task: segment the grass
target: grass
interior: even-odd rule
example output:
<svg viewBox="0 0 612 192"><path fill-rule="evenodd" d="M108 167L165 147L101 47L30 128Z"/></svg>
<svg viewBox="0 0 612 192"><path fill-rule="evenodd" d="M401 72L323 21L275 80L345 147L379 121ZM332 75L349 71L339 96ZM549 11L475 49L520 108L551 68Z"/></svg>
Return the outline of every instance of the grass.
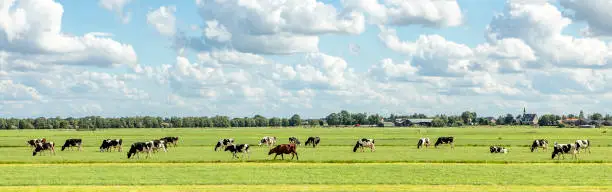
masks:
<svg viewBox="0 0 612 192"><path fill-rule="evenodd" d="M212 129L111 129L92 131L56 130L20 130L0 131L0 182L0 191L213 191L266 191L428 191L436 189L447 191L608 191L612 189L612 160L609 155L612 151L612 138L605 129L573 129L514 127L468 127L464 128L246 128ZM300 161L279 160L273 161L267 155L267 147L256 146L260 138L267 135L279 137L279 143L287 143L288 136L296 136L304 142L308 136L321 136L321 145L314 149L309 147L298 147ZM552 142L569 143L579 139L588 139L592 141L592 153L581 153L578 160L550 160L551 150L530 153L529 146L534 139L545 138ZM180 136L179 146L154 155L149 159L126 159L126 153L131 143L160 138L167 136ZM213 152L213 146L219 138L235 138L237 143L253 144L250 161L231 160L229 152ZM57 155L31 157L31 149L26 146L25 140L42 137L57 143ZM419 137L429 137L433 140L440 136L455 136L457 148L451 149L447 146L417 150L415 145ZM123 138L125 152L99 153L98 148L103 138ZM358 138L376 138L377 152L352 152L352 148ZM60 151L63 141L69 138L82 138L85 145L84 151ZM488 145L502 145L509 148L509 154L489 154ZM31 173L44 173L44 178Z"/></svg>
<svg viewBox="0 0 612 192"><path fill-rule="evenodd" d="M210 185L261 185L284 184L292 185L305 184L376 184L443 185L536 185L581 186L607 186L612 185L611 180L612 164L451 164L407 163L365 163L361 164L321 163L296 164L292 163L275 164L261 163L233 163L157 164L79 164L57 165L40 164L0 166L0 174L1 185L15 186L48 185ZM44 173L44 178L37 174L31 173Z"/></svg>
<svg viewBox="0 0 612 192"><path fill-rule="evenodd" d="M18 186L0 187L0 191L7 192L72 192L77 191L100 192L114 192L118 191L141 192L167 192L188 191L192 192L219 191L243 191L241 192L252 191L258 192L265 191L311 191L324 192L331 191L335 192L342 191L390 191L394 192L399 191L411 192L434 191L450 191L471 192L475 191L508 192L521 192L525 191L546 192L592 192L611 191L612 187L600 186L524 186L518 185L508 186L472 185L183 185L179 186L157 185L151 186L26 186L28 187Z"/></svg>

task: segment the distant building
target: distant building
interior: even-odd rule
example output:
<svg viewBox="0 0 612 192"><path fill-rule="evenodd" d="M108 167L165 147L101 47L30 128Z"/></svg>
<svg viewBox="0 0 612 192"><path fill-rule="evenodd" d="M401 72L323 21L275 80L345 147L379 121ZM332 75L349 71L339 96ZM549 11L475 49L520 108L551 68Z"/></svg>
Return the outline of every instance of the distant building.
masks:
<svg viewBox="0 0 612 192"><path fill-rule="evenodd" d="M426 127L432 126L432 123L433 119L396 119L394 123L395 126L413 126L417 125L422 126L428 126Z"/></svg>
<svg viewBox="0 0 612 192"><path fill-rule="evenodd" d="M520 119L517 119L518 123L522 125L538 125L538 121L539 122L537 114L528 114L526 113L526 109L524 108L523 114Z"/></svg>
<svg viewBox="0 0 612 192"><path fill-rule="evenodd" d="M496 119L493 117L486 117L485 119L489 122L493 124L496 124Z"/></svg>

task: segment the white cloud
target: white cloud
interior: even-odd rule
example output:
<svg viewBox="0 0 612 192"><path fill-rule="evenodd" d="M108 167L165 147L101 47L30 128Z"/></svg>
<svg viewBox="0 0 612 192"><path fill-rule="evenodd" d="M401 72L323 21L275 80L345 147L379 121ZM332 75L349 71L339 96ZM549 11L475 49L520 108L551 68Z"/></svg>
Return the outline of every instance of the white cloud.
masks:
<svg viewBox="0 0 612 192"><path fill-rule="evenodd" d="M463 16L458 3L454 0L385 0L382 4L377 1L379 0L343 0L343 4L346 9L364 11L370 15L371 22L376 24L399 25L422 25L430 27L440 27L457 26L463 24Z"/></svg>
<svg viewBox="0 0 612 192"><path fill-rule="evenodd" d="M104 67L123 64L130 65L135 65L137 62L137 57L135 52L131 45L122 44L109 38L108 34L100 33L88 33L83 36L72 36L62 33L61 29L63 8L60 4L51 0L23 0L16 2L11 1L1 5L0 10L0 49L7 51L14 60L21 59L43 64L50 64L92 65Z"/></svg>
<svg viewBox="0 0 612 192"><path fill-rule="evenodd" d="M173 14L177 11L175 6L162 6L157 9L149 12L146 16L147 22L151 25L161 34L167 36L174 36L176 32L176 18Z"/></svg>
<svg viewBox="0 0 612 192"><path fill-rule="evenodd" d="M121 22L125 24L129 23L131 18L131 12L125 12L123 11L125 6L133 0L99 0L99 5L108 10L114 12L121 18Z"/></svg>
<svg viewBox="0 0 612 192"><path fill-rule="evenodd" d="M590 0L586 1L578 0L559 0L560 5L570 10L574 13L572 18L578 21L586 21L588 25L584 30L588 36L608 36L612 35L612 24L609 23L610 18L612 18L612 1L604 0Z"/></svg>
<svg viewBox="0 0 612 192"><path fill-rule="evenodd" d="M0 80L0 104L3 104L7 102L16 101L40 101L42 97L38 91L35 88L16 83L11 80Z"/></svg>

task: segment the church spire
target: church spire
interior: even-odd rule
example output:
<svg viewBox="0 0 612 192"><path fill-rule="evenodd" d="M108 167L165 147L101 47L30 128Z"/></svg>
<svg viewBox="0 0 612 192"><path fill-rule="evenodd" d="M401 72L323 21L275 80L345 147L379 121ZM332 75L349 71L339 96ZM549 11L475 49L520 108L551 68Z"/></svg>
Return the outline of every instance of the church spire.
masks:
<svg viewBox="0 0 612 192"><path fill-rule="evenodd" d="M526 108L524 106L523 115L527 114L526 113Z"/></svg>

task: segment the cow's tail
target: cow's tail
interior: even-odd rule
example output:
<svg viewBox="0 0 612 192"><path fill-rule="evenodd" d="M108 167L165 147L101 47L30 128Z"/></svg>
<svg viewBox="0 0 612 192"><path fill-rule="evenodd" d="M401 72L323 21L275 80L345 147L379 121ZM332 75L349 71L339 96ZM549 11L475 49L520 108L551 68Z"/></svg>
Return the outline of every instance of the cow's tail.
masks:
<svg viewBox="0 0 612 192"><path fill-rule="evenodd" d="M353 150L353 152L356 152L360 145L360 143L361 142L357 141L355 146Z"/></svg>

